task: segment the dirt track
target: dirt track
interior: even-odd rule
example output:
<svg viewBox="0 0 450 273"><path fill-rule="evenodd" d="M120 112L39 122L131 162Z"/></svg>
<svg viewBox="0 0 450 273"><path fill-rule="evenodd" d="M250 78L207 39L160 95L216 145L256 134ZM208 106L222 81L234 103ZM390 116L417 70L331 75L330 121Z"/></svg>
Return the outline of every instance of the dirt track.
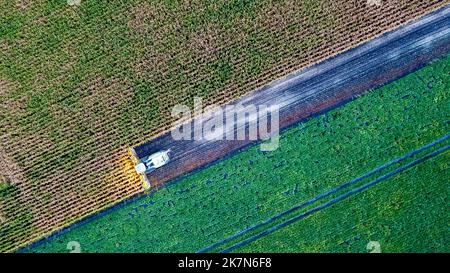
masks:
<svg viewBox="0 0 450 273"><path fill-rule="evenodd" d="M422 67L430 61L450 52L450 7L447 7L416 22L403 27L352 50L319 64L275 82L238 100L233 104L248 105L278 105L280 109L280 129L286 128L304 119L336 107L370 90L397 79ZM211 163L253 142L249 140L241 141L234 141L220 140L216 141L176 140L169 133L161 137L135 148L138 156L142 157L161 150L171 149L172 161L167 165L149 174L148 178L157 186L173 179L181 175ZM197 120L203 124L208 120ZM226 129L221 139L225 139ZM195 128L193 122L190 127ZM235 128L233 133L239 129Z"/></svg>

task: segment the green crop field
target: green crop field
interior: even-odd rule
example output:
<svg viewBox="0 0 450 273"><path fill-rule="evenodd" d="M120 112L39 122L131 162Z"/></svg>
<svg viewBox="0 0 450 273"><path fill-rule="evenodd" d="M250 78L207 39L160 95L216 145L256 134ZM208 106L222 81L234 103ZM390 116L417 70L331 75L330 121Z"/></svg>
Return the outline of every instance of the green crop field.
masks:
<svg viewBox="0 0 450 273"><path fill-rule="evenodd" d="M450 168L450 154L449 152L385 181L369 190L342 202L333 207L316 213L306 219L298 222L236 250L240 252L364 252L372 251L366 247L371 242L379 242L380 252L394 252L398 253L413 252L439 252L448 253L450 249L450 242L448 236L448 224L449 220L448 207Z"/></svg>
<svg viewBox="0 0 450 273"><path fill-rule="evenodd" d="M117 208L25 251L40 252L67 252L67 242L78 241L83 252L183 252L198 251L240 231L260 223L305 201L399 158L447 135L450 127L450 97L448 92L450 85L450 55L416 72L378 89L339 108L290 128L281 135L279 150L261 153L255 146L168 185L154 193ZM448 251L448 240L444 235L448 228L448 216L445 212L445 205L448 201L449 155L448 151L396 174L362 192L313 214L235 251L346 251L365 252L369 240L380 242L383 251ZM448 144L448 140L394 164L374 175L363 179L364 183L405 166ZM285 220L280 218L279 222L263 226L243 237L247 238ZM240 241L240 239L228 242L212 251L224 249Z"/></svg>

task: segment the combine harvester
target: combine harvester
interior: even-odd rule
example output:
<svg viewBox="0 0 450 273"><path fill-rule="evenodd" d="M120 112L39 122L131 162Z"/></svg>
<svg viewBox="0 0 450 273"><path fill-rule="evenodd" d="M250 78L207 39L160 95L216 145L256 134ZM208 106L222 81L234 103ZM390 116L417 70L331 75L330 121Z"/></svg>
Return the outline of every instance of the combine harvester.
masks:
<svg viewBox="0 0 450 273"><path fill-rule="evenodd" d="M151 183L147 175L157 169L167 164L170 160L169 154L171 149L157 152L145 157L139 158L134 148L129 148L129 154L132 160L135 165L135 170L140 176L143 186L144 190L150 189Z"/></svg>

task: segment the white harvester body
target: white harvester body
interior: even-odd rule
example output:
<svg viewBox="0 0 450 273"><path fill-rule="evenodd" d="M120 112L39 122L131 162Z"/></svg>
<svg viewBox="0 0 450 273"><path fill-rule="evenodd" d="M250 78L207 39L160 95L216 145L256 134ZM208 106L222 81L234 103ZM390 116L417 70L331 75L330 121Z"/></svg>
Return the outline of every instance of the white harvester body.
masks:
<svg viewBox="0 0 450 273"><path fill-rule="evenodd" d="M150 173L156 169L161 167L167 164L170 160L169 154L170 150L160 151L145 157L139 158L133 148L128 149L132 160L135 164L135 170L140 176L143 183L143 186L146 191L148 189L152 186L147 176L148 173Z"/></svg>

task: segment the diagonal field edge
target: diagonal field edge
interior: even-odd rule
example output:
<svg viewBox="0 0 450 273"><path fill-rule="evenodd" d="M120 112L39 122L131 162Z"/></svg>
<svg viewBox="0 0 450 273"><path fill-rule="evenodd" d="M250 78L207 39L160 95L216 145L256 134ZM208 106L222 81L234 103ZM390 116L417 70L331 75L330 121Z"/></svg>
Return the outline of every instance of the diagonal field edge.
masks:
<svg viewBox="0 0 450 273"><path fill-rule="evenodd" d="M260 88L237 100L229 103L245 106L250 105L276 105L280 106L279 121L280 129L282 130L315 115L323 113L340 106L371 90L391 82L416 70L450 51L450 34L448 24L450 17L450 4L412 23L387 33L377 38L310 67L300 70ZM192 140L174 141L169 132L134 148L139 157L143 157L158 151L172 149L171 162L163 168L156 170L147 176L154 184L154 188L158 188L171 181L187 173L191 173L214 163L228 155L241 149L245 149L252 142L248 140L233 142L223 140L198 142ZM192 134L200 134L200 130L194 127ZM195 123L195 118L189 124ZM196 120L203 123L202 119Z"/></svg>
<svg viewBox="0 0 450 273"><path fill-rule="evenodd" d="M243 230L231 236L198 251L200 253L208 252L219 246L223 244L239 237L260 227L271 223L276 220L281 218L292 212L296 211L307 206L342 189L343 189L360 181L395 164L405 160L421 152L446 140L450 138L450 134L445 136L428 144L410 152L407 154L392 161L374 169L352 180L332 189L328 191L318 195L305 202L295 206L262 222L258 224Z"/></svg>
<svg viewBox="0 0 450 273"><path fill-rule="evenodd" d="M312 214L325 208L335 204L349 197L354 194L358 193L398 173L406 170L429 159L438 155L450 149L450 145L447 145L429 154L424 157L410 163L393 171L379 177L364 185L350 191L330 201L308 211L298 216L292 218L265 231L253 236L234 245L219 252L226 253L231 251L239 247L243 246L252 242L262 237L272 233L276 231L308 216Z"/></svg>

